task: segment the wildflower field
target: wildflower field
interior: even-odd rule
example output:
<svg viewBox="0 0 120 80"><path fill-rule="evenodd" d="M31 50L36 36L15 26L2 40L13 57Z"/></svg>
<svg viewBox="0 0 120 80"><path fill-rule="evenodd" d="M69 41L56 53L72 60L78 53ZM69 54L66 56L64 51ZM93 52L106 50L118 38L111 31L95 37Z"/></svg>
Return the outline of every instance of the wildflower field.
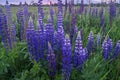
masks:
<svg viewBox="0 0 120 80"><path fill-rule="evenodd" d="M7 0L5 5L0 6L0 80L120 80L120 5L116 5L116 3L112 1L107 4L102 4L99 7L95 5L94 6L86 5L84 4L84 0L81 0L81 4L76 6L73 1L74 0L69 1L65 0L65 5L62 4L62 0L58 0L56 7L51 1L49 5L43 6L42 0L38 0L37 6L31 6L26 3L24 4L20 3L19 6L11 6Z"/></svg>

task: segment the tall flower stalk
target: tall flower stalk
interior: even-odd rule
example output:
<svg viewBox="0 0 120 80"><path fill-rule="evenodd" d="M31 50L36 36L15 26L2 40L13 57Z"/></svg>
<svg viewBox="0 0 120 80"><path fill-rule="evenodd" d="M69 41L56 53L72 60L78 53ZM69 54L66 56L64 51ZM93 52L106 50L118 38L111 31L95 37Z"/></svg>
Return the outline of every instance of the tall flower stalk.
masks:
<svg viewBox="0 0 120 80"><path fill-rule="evenodd" d="M81 69L82 65L86 60L88 56L88 54L87 50L82 47L82 40L80 31L79 30L75 43L74 56L73 62L74 66L75 67L79 69Z"/></svg>
<svg viewBox="0 0 120 80"><path fill-rule="evenodd" d="M11 50L11 42L10 37L8 31L7 18L5 14L4 13L0 13L0 25L1 31L0 29L2 40L4 47L6 50L7 51Z"/></svg>
<svg viewBox="0 0 120 80"><path fill-rule="evenodd" d="M28 24L29 17L28 6L26 2L25 3L23 10L24 22L24 30L23 37L25 40L26 36L26 31Z"/></svg>
<svg viewBox="0 0 120 80"><path fill-rule="evenodd" d="M46 28L47 34L46 32L47 38L48 42L49 41L53 48L54 44L54 28L52 19L51 16L48 20L48 25L47 23Z"/></svg>
<svg viewBox="0 0 120 80"><path fill-rule="evenodd" d="M34 60L34 52L33 41L34 31L34 27L32 18L30 17L28 24L28 27L26 31L26 36L28 48L28 50L30 57L31 60Z"/></svg>
<svg viewBox="0 0 120 80"><path fill-rule="evenodd" d="M89 53L91 53L93 51L94 45L94 38L92 30L89 34L88 38L88 42L86 47Z"/></svg>
<svg viewBox="0 0 120 80"><path fill-rule="evenodd" d="M48 74L51 80L54 80L56 72L56 62L55 55L53 51L52 47L48 41L48 52L47 56L48 66Z"/></svg>
<svg viewBox="0 0 120 80"><path fill-rule="evenodd" d="M111 0L110 4L109 5L109 15L110 25L112 25L113 20L116 15L116 8L115 3Z"/></svg>
<svg viewBox="0 0 120 80"><path fill-rule="evenodd" d="M62 80L69 80L70 79L71 67L71 63L72 51L71 46L70 39L68 35L66 35L64 41L63 49L62 58Z"/></svg>
<svg viewBox="0 0 120 80"><path fill-rule="evenodd" d="M103 48L102 52L102 55L105 60L110 59L112 51L112 40L108 38L106 39L105 39L102 45L102 50Z"/></svg>
<svg viewBox="0 0 120 80"><path fill-rule="evenodd" d="M24 39L24 33L23 35L24 31L24 16L22 3L20 3L20 7L18 8L17 15L17 21L19 25L19 29L20 33L19 31L20 35L20 41L23 41Z"/></svg>

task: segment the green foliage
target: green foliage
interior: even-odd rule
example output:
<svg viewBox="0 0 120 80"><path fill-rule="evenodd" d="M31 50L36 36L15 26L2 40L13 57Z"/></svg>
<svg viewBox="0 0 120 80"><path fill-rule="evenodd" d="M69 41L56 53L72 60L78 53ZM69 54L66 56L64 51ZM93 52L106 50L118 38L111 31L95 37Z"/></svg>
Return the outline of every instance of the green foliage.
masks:
<svg viewBox="0 0 120 80"><path fill-rule="evenodd" d="M17 40L17 46L10 51L8 52L3 48L3 44L1 41L1 37L0 40L0 80L49 80L47 65L45 61L39 61L37 64L35 61L31 61L29 58L29 54L27 50L27 46L26 42L19 42L18 39ZM101 43L100 45L94 52L90 54L88 59L83 65L82 69L80 70L78 70L72 67L71 75L70 80L120 80L120 57L119 55L117 59L109 60L105 60L102 58L101 47ZM83 15L79 16L78 14L76 17L76 25L80 31L80 29L83 29L83 46L85 47L87 43L87 37L90 31L92 30L94 34L94 36L95 38L97 34L102 32L99 22L100 21L99 17L92 17L88 15L87 16ZM115 18L112 25L110 27L109 22L109 17L108 12L105 12L105 24L104 28L105 30L103 36L102 34L103 40L102 38L102 42L106 36L111 36L109 37L113 40L114 46L117 40L118 41L120 38L120 28L119 30L120 22L120 18L119 16ZM17 9L16 7L12 7L13 19L17 28L17 38L19 37L19 26L16 21L16 14ZM62 78L61 69L59 69L56 74L55 79L56 80L62 80ZM30 8L29 11L31 12L35 12L37 11L37 7L28 7ZM64 25L64 29L66 29L66 25L68 20L69 19L65 17L64 22L63 20ZM46 24L48 18L46 15L44 21ZM74 53L74 42L72 46L72 50ZM54 20L54 25L56 25L56 17L54 17L55 21ZM48 14L48 7L46 7L45 10ZM38 19L35 19L35 26L36 24L36 20ZM58 67L62 68L60 67L62 66L57 66L57 70L58 68ZM37 16L37 14L34 15ZM60 62L59 64L61 64Z"/></svg>

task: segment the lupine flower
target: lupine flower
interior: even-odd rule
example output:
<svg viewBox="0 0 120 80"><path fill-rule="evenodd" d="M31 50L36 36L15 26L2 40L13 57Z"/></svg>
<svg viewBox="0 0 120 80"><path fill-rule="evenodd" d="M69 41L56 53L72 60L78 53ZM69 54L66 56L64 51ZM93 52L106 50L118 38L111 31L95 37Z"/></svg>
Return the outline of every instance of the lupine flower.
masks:
<svg viewBox="0 0 120 80"><path fill-rule="evenodd" d="M74 57L73 64L74 62L74 67L77 67L81 69L82 65L86 60L88 56L88 53L86 49L83 49L82 45L82 41L80 32L79 30L75 43Z"/></svg>
<svg viewBox="0 0 120 80"><path fill-rule="evenodd" d="M44 30L44 26L42 16L39 12L38 17L38 19L40 27L43 33Z"/></svg>
<svg viewBox="0 0 120 80"><path fill-rule="evenodd" d="M110 23L111 25L114 18L116 15L116 7L114 2L112 1L110 2L109 11L109 16L110 18L109 21L110 19Z"/></svg>
<svg viewBox="0 0 120 80"><path fill-rule="evenodd" d="M81 0L81 9L83 13L84 10L84 0Z"/></svg>
<svg viewBox="0 0 120 80"><path fill-rule="evenodd" d="M20 6L17 13L17 20L19 25L20 35L20 41L24 40L24 33L23 35L24 31L24 17L23 13L24 15L23 10L22 3L20 3Z"/></svg>
<svg viewBox="0 0 120 80"><path fill-rule="evenodd" d="M28 24L29 15L27 3L25 1L25 5L23 10L24 20L24 34L23 32L24 36L24 40L26 36L26 31Z"/></svg>
<svg viewBox="0 0 120 80"><path fill-rule="evenodd" d="M43 0L39 0L38 3L38 14L41 15L42 19L44 18L44 14L43 10L42 3Z"/></svg>
<svg viewBox="0 0 120 80"><path fill-rule="evenodd" d="M58 14L59 12L63 13L62 6L62 0L58 0Z"/></svg>
<svg viewBox="0 0 120 80"><path fill-rule="evenodd" d="M62 48L64 41L64 30L62 26L59 26L57 30L56 36L58 37L56 38L57 44L57 48L61 50L62 52Z"/></svg>
<svg viewBox="0 0 120 80"><path fill-rule="evenodd" d="M48 43L47 45L48 40L47 35L46 27L44 27L43 36L43 41L44 49L44 53L48 48ZM42 36L42 35L41 34L41 36Z"/></svg>
<svg viewBox="0 0 120 80"><path fill-rule="evenodd" d="M102 45L102 50L103 48L102 55L105 60L107 59L110 59L111 54L112 50L112 43L111 39L107 38L109 39L105 39Z"/></svg>
<svg viewBox="0 0 120 80"><path fill-rule="evenodd" d="M13 27L15 27L15 26L13 26L13 21L12 21L12 13L11 13L11 9L9 4L8 1L6 1L5 9L6 9L7 25L8 26L8 36L10 40L10 43L9 43L12 49L12 47L15 47L15 43L14 42L15 42L15 40L13 41L13 39L15 39L16 36L16 29L15 28L13 29ZM13 31L14 30L14 31ZM14 34L14 35L13 34ZM13 38L14 37L14 38ZM14 46L13 46L14 45Z"/></svg>
<svg viewBox="0 0 120 80"><path fill-rule="evenodd" d="M44 59L44 47L45 43L44 45L44 40L45 36L44 38L44 32L43 32L41 27L40 26L39 21L37 21L37 26L36 35L38 35L37 39L38 38L37 40L38 44L37 43L38 47L38 58L40 59Z"/></svg>
<svg viewBox="0 0 120 80"><path fill-rule="evenodd" d="M104 25L104 10L105 9L101 8L100 13L100 25L103 29Z"/></svg>
<svg viewBox="0 0 120 80"><path fill-rule="evenodd" d="M89 33L88 40L87 47L86 47L89 53L91 53L94 47L94 37L92 31Z"/></svg>
<svg viewBox="0 0 120 80"><path fill-rule="evenodd" d="M117 57L118 55L119 53L120 55L120 39L116 44L112 57Z"/></svg>
<svg viewBox="0 0 120 80"><path fill-rule="evenodd" d="M113 48L112 41L112 39L108 38L107 41L109 45L108 47L109 51L109 53L111 53Z"/></svg>
<svg viewBox="0 0 120 80"><path fill-rule="evenodd" d="M3 12L2 7L0 7L0 37L2 33L2 29L1 31L2 27L2 21L1 16L2 18Z"/></svg>
<svg viewBox="0 0 120 80"><path fill-rule="evenodd" d="M70 79L71 67L71 60L72 54L71 50L72 52L71 47L70 39L68 35L66 35L65 38L63 47L62 60L62 77L63 79L61 80L69 80Z"/></svg>
<svg viewBox="0 0 120 80"><path fill-rule="evenodd" d="M7 18L5 14L1 13L0 14L0 20L1 34L2 40L4 47L6 50L6 51L11 50L11 42L10 37L8 31Z"/></svg>
<svg viewBox="0 0 120 80"><path fill-rule="evenodd" d="M26 37L28 46L28 50L30 57L31 60L34 60L34 52L33 41L34 33L33 35L34 31L34 27L32 18L30 17L28 24L28 27L26 31Z"/></svg>
<svg viewBox="0 0 120 80"><path fill-rule="evenodd" d="M54 79L56 72L56 62L55 55L53 51L52 47L48 41L48 52L47 56L48 66L48 74L51 79L51 80L55 80Z"/></svg>
<svg viewBox="0 0 120 80"><path fill-rule="evenodd" d="M79 10L78 14L79 12L79 14L83 13L84 9L84 2L85 1L81 0L81 4Z"/></svg>
<svg viewBox="0 0 120 80"><path fill-rule="evenodd" d="M62 12L59 11L57 17L57 27L62 26L63 26L63 21Z"/></svg>
<svg viewBox="0 0 120 80"><path fill-rule="evenodd" d="M11 9L9 4L7 0L6 1L6 3L5 7L7 20L8 30L10 27L13 22L12 23L12 18Z"/></svg>
<svg viewBox="0 0 120 80"><path fill-rule="evenodd" d="M57 39L58 41L57 37L58 39L57 34L57 33L58 32L54 31L54 46L57 46Z"/></svg>
<svg viewBox="0 0 120 80"><path fill-rule="evenodd" d="M53 48L54 44L54 27L52 22L53 22L51 18L51 16L48 20L48 24L46 25L47 37L48 40L52 46Z"/></svg>
<svg viewBox="0 0 120 80"><path fill-rule="evenodd" d="M41 58L42 57L44 56L40 56L44 54L42 53L41 55L40 51L41 47L40 49L40 41L39 43L40 39L39 36L40 38L39 33L39 31L37 30L35 30L33 36L33 42L34 54L33 52L34 56L34 59L37 63Z"/></svg>

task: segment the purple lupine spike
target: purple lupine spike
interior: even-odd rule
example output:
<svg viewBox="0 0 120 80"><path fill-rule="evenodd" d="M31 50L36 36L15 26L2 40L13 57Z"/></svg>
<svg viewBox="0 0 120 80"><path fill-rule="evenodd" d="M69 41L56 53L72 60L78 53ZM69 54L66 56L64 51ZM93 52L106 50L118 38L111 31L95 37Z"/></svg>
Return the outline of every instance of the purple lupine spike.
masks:
<svg viewBox="0 0 120 80"><path fill-rule="evenodd" d="M48 19L48 24L46 25L47 37L48 40L52 46L53 48L54 44L54 28L51 17Z"/></svg>
<svg viewBox="0 0 120 80"><path fill-rule="evenodd" d="M117 54L120 54L120 39L116 44L112 57L115 58L119 55Z"/></svg>
<svg viewBox="0 0 120 80"><path fill-rule="evenodd" d="M54 31L54 46L57 46L57 31Z"/></svg>
<svg viewBox="0 0 120 80"><path fill-rule="evenodd" d="M83 13L84 10L84 0L81 0L81 9Z"/></svg>
<svg viewBox="0 0 120 80"><path fill-rule="evenodd" d="M47 45L48 39L47 34L46 27L44 27L43 36L43 40L44 48L44 52L46 53L48 52L45 52L48 48L48 43Z"/></svg>
<svg viewBox="0 0 120 80"><path fill-rule="evenodd" d="M102 50L103 48L102 55L105 60L109 58L109 56L108 45L107 40L105 40L102 45Z"/></svg>
<svg viewBox="0 0 120 80"><path fill-rule="evenodd" d="M111 25L113 20L116 15L116 7L114 2L112 0L109 5L109 15L110 25Z"/></svg>
<svg viewBox="0 0 120 80"><path fill-rule="evenodd" d="M56 36L58 37L56 38L57 44L57 48L61 50L62 52L62 48L64 41L64 30L62 26L59 26L57 30Z"/></svg>
<svg viewBox="0 0 120 80"><path fill-rule="evenodd" d="M33 47L34 43L33 41L34 33L34 27L32 18L30 17L28 24L28 26L26 30L26 38L28 46L28 50L30 57L31 60L34 60L34 45Z"/></svg>
<svg viewBox="0 0 120 80"><path fill-rule="evenodd" d="M43 11L42 2L43 0L39 0L38 3L38 14L40 14L43 20L44 17L44 13Z"/></svg>
<svg viewBox="0 0 120 80"><path fill-rule="evenodd" d="M55 80L54 79L56 72L56 60L55 55L53 51L52 47L48 41L48 52L47 56L48 66L48 74L51 79L51 80Z"/></svg>
<svg viewBox="0 0 120 80"><path fill-rule="evenodd" d="M79 67L77 66L81 65L82 61L79 61L82 59L79 57L79 53L83 50L82 43L82 41L80 32L79 30L75 43L74 58L74 67Z"/></svg>
<svg viewBox="0 0 120 80"><path fill-rule="evenodd" d="M70 39L68 35L66 35L65 38L63 47L62 60L62 80L69 80L70 79L71 67L71 63L72 51L71 46Z"/></svg>
<svg viewBox="0 0 120 80"><path fill-rule="evenodd" d="M94 38L92 30L89 34L88 39L87 47L86 47L89 53L91 53L94 47Z"/></svg>
<svg viewBox="0 0 120 80"><path fill-rule="evenodd" d="M12 48L16 46L16 28L14 24L12 24L10 28L10 35Z"/></svg>
<svg viewBox="0 0 120 80"><path fill-rule="evenodd" d="M24 9L23 9L24 21L24 32L23 34L24 38L23 36L24 40L26 36L26 30L28 26L29 14L28 10L28 6L26 2L25 1Z"/></svg>
<svg viewBox="0 0 120 80"><path fill-rule="evenodd" d="M36 35L38 35L38 40L37 38L38 42L38 45L37 43L38 47L38 59L42 59L43 61L44 57L44 47L45 49L44 44L45 46L44 41L46 36L44 35L44 31L42 31L42 28L40 26L39 21L37 21L37 28L36 26L37 30L36 31Z"/></svg>
<svg viewBox="0 0 120 80"><path fill-rule="evenodd" d="M8 1L6 0L6 4L5 7L7 20L8 30L13 22L12 21L12 14L10 6Z"/></svg>
<svg viewBox="0 0 120 80"><path fill-rule="evenodd" d="M39 31L37 30L35 30L33 34L33 44L34 54L33 52L34 56L34 60L37 62L40 60L41 56L39 52L39 47L40 49L39 44Z"/></svg>
<svg viewBox="0 0 120 80"><path fill-rule="evenodd" d="M1 31L2 27L2 21L1 16L2 18L3 12L2 7L0 7L0 37L2 33L2 29Z"/></svg>
<svg viewBox="0 0 120 80"><path fill-rule="evenodd" d="M62 12L59 12L57 16L57 29L59 26L63 26L63 21Z"/></svg>
<svg viewBox="0 0 120 80"><path fill-rule="evenodd" d="M100 13L100 25L103 29L104 25L104 10L105 9L101 8Z"/></svg>
<svg viewBox="0 0 120 80"><path fill-rule="evenodd" d="M62 0L58 0L58 14L59 12L63 13L62 6Z"/></svg>
<svg viewBox="0 0 120 80"><path fill-rule="evenodd" d="M102 54L104 59L110 59L110 58L112 51L113 46L112 45L112 40L110 38L106 38L108 39L105 39L102 45L102 50L103 48Z"/></svg>
<svg viewBox="0 0 120 80"><path fill-rule="evenodd" d="M111 53L113 49L112 40L113 39L108 38L107 41L109 45L108 47L109 51L109 53Z"/></svg>
<svg viewBox="0 0 120 80"><path fill-rule="evenodd" d="M23 10L22 3L20 3L20 6L17 13L17 20L19 25L20 35L20 41L24 40L24 33L23 35L24 31L24 15Z"/></svg>
<svg viewBox="0 0 120 80"><path fill-rule="evenodd" d="M74 67L76 67L81 68L83 63L85 62L88 56L88 54L87 49L83 49L82 45L82 41L80 32L79 30L78 35L76 39L75 45L74 56L74 60L73 64L74 62Z"/></svg>
<svg viewBox="0 0 120 80"><path fill-rule="evenodd" d="M42 16L43 15L39 14L38 17L39 24L43 33L44 30L44 26Z"/></svg>
<svg viewBox="0 0 120 80"><path fill-rule="evenodd" d="M5 14L4 13L0 13L0 26L1 30L0 28L2 40L4 47L6 50L7 51L11 50L11 44L10 37L8 31L7 18Z"/></svg>
<svg viewBox="0 0 120 80"><path fill-rule="evenodd" d="M78 14L79 12L79 14L83 13L84 9L84 2L85 1L81 0L81 4L79 10Z"/></svg>

